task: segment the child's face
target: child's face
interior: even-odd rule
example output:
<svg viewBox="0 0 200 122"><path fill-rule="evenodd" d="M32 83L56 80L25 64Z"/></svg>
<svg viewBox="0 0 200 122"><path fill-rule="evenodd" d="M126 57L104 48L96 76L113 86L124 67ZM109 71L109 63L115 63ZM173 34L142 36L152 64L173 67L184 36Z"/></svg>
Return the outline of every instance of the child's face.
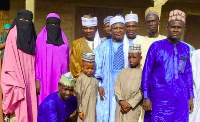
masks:
<svg viewBox="0 0 200 122"><path fill-rule="evenodd" d="M90 77L90 75L91 77L94 72L95 68L95 63L93 62L83 62L83 70L84 74L85 74Z"/></svg>
<svg viewBox="0 0 200 122"><path fill-rule="evenodd" d="M129 62L131 68L135 68L139 65L142 58L141 53L129 53L129 54L128 58Z"/></svg>

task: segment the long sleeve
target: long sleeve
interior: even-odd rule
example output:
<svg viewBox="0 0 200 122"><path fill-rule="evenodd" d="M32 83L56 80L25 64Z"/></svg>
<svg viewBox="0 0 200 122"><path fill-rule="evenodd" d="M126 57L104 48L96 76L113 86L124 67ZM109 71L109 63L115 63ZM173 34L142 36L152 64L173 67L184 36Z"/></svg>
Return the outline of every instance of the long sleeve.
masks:
<svg viewBox="0 0 200 122"><path fill-rule="evenodd" d="M123 81L122 76L123 78L122 74L123 75L121 70L116 80L114 90L115 94L117 98L117 101L124 100L122 96L121 89L121 81Z"/></svg>
<svg viewBox="0 0 200 122"><path fill-rule="evenodd" d="M16 33L14 33L14 32L16 28L13 28L10 32L7 38L7 43L5 49L5 55L3 61L1 76L1 84L3 96L2 106L4 113L10 113L12 114L13 112L20 103L23 99L24 100L25 89L25 85L23 79L21 79L21 73L18 69L18 66L19 62L15 59L19 58L18 56L16 44L16 39L15 37Z"/></svg>
<svg viewBox="0 0 200 122"><path fill-rule="evenodd" d="M194 84L193 85L195 89L199 89L198 86L200 86L200 85L197 84L200 84L200 83L196 83L195 81L199 80L196 78L200 78L197 76L199 75L198 72L198 67L199 63L198 58L198 54L195 52L197 51L193 52L191 60L192 70L193 75L193 79L194 83L193 81Z"/></svg>
<svg viewBox="0 0 200 122"><path fill-rule="evenodd" d="M70 105L68 109L68 111L66 115L66 117L69 117L67 116L72 117L76 115L77 103L77 98L75 96L71 96L71 99L69 103Z"/></svg>
<svg viewBox="0 0 200 122"><path fill-rule="evenodd" d="M190 60L190 56L187 57L189 57L187 61L186 66L185 78L187 79L187 83L188 93L189 98L194 98L193 86L193 82L192 69Z"/></svg>
<svg viewBox="0 0 200 122"><path fill-rule="evenodd" d="M70 58L70 50L68 45L67 47L67 51L66 49L67 57L67 62L68 60L67 67L67 71L69 71Z"/></svg>
<svg viewBox="0 0 200 122"><path fill-rule="evenodd" d="M141 84L143 92L143 97L145 98L149 98L149 93L150 87L151 77L155 61L155 56L154 56L156 52L154 49L156 49L154 46L154 44L152 44L149 49L147 55L145 62L145 63L142 74L142 80ZM143 58L145 58L144 56Z"/></svg>
<svg viewBox="0 0 200 122"><path fill-rule="evenodd" d="M56 103L54 101L50 100L49 101L49 102L42 105L41 103L42 106L39 106L38 113L38 122L58 122L58 117L56 107Z"/></svg>
<svg viewBox="0 0 200 122"><path fill-rule="evenodd" d="M100 47L102 45L98 46L94 51L95 57L95 64L96 68L94 74L94 76L98 79L99 83L99 87L101 87L102 86L103 72L102 73L103 61L104 57L103 56L104 53L102 51Z"/></svg>
<svg viewBox="0 0 200 122"><path fill-rule="evenodd" d="M42 57L39 56L39 52L37 43L38 43L40 42L36 41L36 56L35 69L35 76L37 81L41 81L41 63L40 58Z"/></svg>
<svg viewBox="0 0 200 122"><path fill-rule="evenodd" d="M130 97L132 98L127 101L131 106L133 108L137 105L139 105L137 104L141 101L142 97L142 93L140 88L138 91L134 96L135 97Z"/></svg>
<svg viewBox="0 0 200 122"><path fill-rule="evenodd" d="M76 96L78 104L78 112L82 112L83 111L82 104L82 96L83 86L82 82L81 77L78 77L77 81L76 82Z"/></svg>
<svg viewBox="0 0 200 122"><path fill-rule="evenodd" d="M72 74L75 78L79 76L80 75L82 71L81 64L80 64L82 56L81 53L81 48L80 50L81 46L80 45L78 49L77 47L78 43L74 43L73 41L72 49L70 55L70 70Z"/></svg>
<svg viewBox="0 0 200 122"><path fill-rule="evenodd" d="M61 28L62 32L62 36L64 43L65 41L65 46L67 47L66 51L67 57L66 56L67 65L66 68L67 66L67 71L65 70L62 71L62 75L63 74L69 71L70 55L70 51L68 41L62 29ZM64 67L64 69L65 69L65 68Z"/></svg>

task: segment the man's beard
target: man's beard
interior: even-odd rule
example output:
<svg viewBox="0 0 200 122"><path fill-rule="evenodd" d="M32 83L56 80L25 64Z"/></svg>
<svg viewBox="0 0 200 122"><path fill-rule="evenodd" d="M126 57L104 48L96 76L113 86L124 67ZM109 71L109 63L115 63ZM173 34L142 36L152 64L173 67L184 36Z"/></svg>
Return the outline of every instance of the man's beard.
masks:
<svg viewBox="0 0 200 122"><path fill-rule="evenodd" d="M136 37L136 35L132 36L128 36L128 39L135 39Z"/></svg>
<svg viewBox="0 0 200 122"><path fill-rule="evenodd" d="M122 42L123 40L123 38L116 38L114 37L112 38L118 42Z"/></svg>

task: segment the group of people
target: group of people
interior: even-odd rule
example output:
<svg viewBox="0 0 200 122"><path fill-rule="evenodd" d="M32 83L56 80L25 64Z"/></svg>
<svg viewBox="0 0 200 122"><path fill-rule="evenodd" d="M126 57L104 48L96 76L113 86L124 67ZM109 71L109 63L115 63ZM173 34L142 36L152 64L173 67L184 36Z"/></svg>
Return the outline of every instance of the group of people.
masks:
<svg viewBox="0 0 200 122"><path fill-rule="evenodd" d="M63 122L67 121L90 122L190 122L198 122L200 118L199 100L200 96L200 80L198 77L200 72L200 68L198 64L200 60L200 51L195 49L191 45L180 40L185 28L185 13L180 10L173 10L169 14L166 36L160 35L158 31L158 26L160 23L160 19L159 15L153 7L149 7L145 13L145 23L147 31L147 36L136 35L139 28L138 21L138 15L133 13L126 14L125 18L119 14L115 16L107 16L104 20L103 30L105 31L105 37L100 38L98 31L98 22L97 17L93 17L89 15L85 15L81 17L82 23L82 30L85 36L73 41L72 49L69 50L68 42L66 37L60 26L61 20L58 14L54 13L48 14L46 18L46 25L37 36L35 31L32 12L27 10L20 10L12 24L4 26L4 32L1 38L0 50L5 51L3 59L1 74L2 102L2 108L4 115L4 121L9 122ZM3 122L3 117L0 118Z"/></svg>

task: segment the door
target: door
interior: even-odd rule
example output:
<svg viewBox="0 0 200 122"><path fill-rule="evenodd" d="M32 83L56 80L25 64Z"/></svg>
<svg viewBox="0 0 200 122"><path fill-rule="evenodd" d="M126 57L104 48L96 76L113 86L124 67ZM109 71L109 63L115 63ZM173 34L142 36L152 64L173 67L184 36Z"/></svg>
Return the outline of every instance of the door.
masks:
<svg viewBox="0 0 200 122"><path fill-rule="evenodd" d="M196 48L194 49L200 49L200 23L199 25L200 20L200 16L192 15L188 15L186 21L186 29L184 38L185 42L189 43L190 44Z"/></svg>

